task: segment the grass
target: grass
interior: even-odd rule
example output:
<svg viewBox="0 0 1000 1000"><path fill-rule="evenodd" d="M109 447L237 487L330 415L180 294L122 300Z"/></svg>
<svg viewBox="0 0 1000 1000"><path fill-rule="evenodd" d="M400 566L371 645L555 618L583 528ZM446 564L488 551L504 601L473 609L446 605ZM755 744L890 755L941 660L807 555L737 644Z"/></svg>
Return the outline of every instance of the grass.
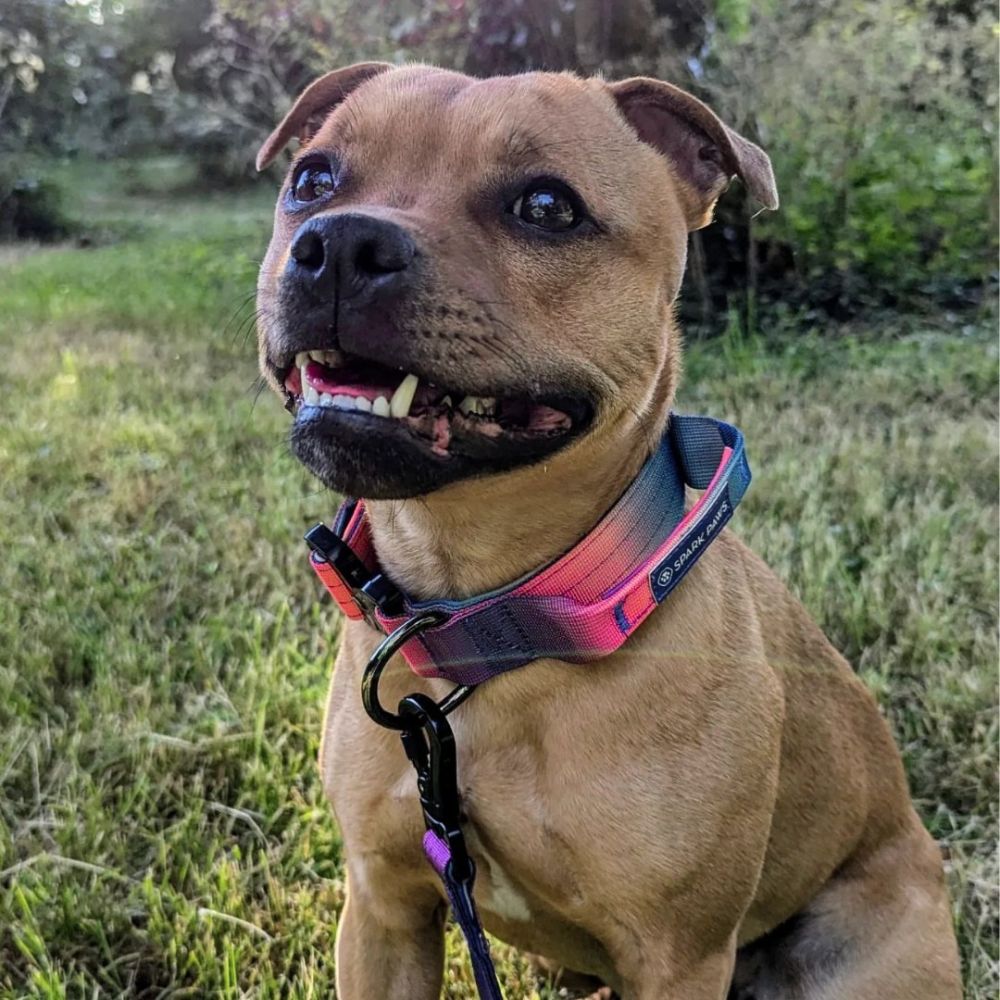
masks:
<svg viewBox="0 0 1000 1000"><path fill-rule="evenodd" d="M343 892L338 835L322 796L314 764L337 617L306 568L300 533L334 504L285 452L285 416L274 399L253 400L254 350L246 338L255 268L267 236L271 192L222 197L168 196L106 170L85 176L80 170L76 212L103 236L97 249L54 248L0 253L0 750L0 997L316 997L333 995L333 936ZM870 684L893 724L923 819L950 854L949 873L969 999L995 998L998 986L996 863L997 353L993 322L987 318L946 329L903 318L872 330L798 329L760 343L733 336L690 346L682 408L734 419L746 432L756 480L734 527L776 567ZM555 997L513 952L498 949L508 997ZM452 931L447 970L448 998L474 996L463 950Z"/></svg>

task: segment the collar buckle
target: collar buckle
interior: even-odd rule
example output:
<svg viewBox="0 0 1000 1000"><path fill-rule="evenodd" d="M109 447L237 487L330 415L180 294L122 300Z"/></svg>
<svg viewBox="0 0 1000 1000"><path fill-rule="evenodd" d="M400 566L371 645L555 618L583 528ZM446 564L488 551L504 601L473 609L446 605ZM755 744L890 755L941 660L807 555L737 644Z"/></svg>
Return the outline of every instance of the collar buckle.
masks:
<svg viewBox="0 0 1000 1000"><path fill-rule="evenodd" d="M312 564L318 575L346 615L353 620L364 620L378 630L383 630L375 613L380 611L388 615L397 614L402 605L402 595L383 573L370 571L342 537L322 523L318 523L303 536L312 551Z"/></svg>

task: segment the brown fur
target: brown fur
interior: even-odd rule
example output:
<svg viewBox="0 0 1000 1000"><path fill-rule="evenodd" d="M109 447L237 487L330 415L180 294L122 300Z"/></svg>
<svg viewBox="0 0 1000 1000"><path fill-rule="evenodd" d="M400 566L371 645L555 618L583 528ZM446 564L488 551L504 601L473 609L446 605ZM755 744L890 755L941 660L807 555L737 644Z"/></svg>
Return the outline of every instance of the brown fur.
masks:
<svg viewBox="0 0 1000 1000"><path fill-rule="evenodd" d="M938 852L911 806L898 753L870 695L778 578L730 532L724 532L668 600L619 652L585 667L546 659L490 681L454 714L467 833L480 870L475 894L489 931L566 969L593 975L628 1000L779 1000L947 1000L960 996L956 951ZM369 509L379 558L391 577L416 598L467 596L505 583L557 556L584 535L630 482L663 430L681 368L680 340L671 313L684 270L687 232L706 222L730 175L738 174L765 205L778 203L767 157L689 95L648 79L613 85L551 73L479 81L426 67L345 71L306 92L331 94L326 121L305 133L311 148L337 148L351 177L336 207L398 221L430 249L435 270L419 304L399 319L400 350L459 379L503 382L541 372L580 378L598 389L602 407L588 433L544 462L501 475L458 482L416 500L372 502ZM442 887L420 852L422 823L413 776L396 736L369 721L360 701L360 673L379 636L365 623L347 623L334 671L321 755L323 779L343 833L349 891L337 938L338 994L344 1000L434 1000L442 989ZM606 224L602 237L543 254L496 225L482 206L482 191L525 166L569 179ZM276 296L294 226L279 212L259 288L264 315ZM415 678L400 660L385 673L382 700L389 705L415 689L441 697L449 685ZM289 115L262 150L263 163L321 110L311 98ZM283 331L265 322L263 356L281 349Z"/></svg>

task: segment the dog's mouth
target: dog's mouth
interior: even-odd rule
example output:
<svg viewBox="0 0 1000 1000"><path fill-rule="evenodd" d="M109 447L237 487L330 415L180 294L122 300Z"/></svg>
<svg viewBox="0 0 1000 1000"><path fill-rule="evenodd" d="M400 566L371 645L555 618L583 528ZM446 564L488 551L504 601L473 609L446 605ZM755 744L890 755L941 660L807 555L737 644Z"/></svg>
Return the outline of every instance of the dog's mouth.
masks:
<svg viewBox="0 0 1000 1000"><path fill-rule="evenodd" d="M485 442L523 442L558 439L570 435L589 419L589 407L584 399L570 396L533 396L527 393L489 396L471 394L462 389L426 380L413 373L401 373L378 363L332 351L314 351L299 353L284 379L287 406L300 419L348 417L363 420L376 430L387 420L422 440L433 455L446 460L456 445L458 452L468 453L469 438L481 438Z"/></svg>
<svg viewBox="0 0 1000 1000"><path fill-rule="evenodd" d="M584 393L497 390L488 395L412 372L401 371L374 361L338 351L315 350L299 353L280 375L288 408L295 416L292 438L293 450L327 484L340 491L372 497L418 495L460 478L503 470L542 459L582 432L591 422L595 407Z"/></svg>

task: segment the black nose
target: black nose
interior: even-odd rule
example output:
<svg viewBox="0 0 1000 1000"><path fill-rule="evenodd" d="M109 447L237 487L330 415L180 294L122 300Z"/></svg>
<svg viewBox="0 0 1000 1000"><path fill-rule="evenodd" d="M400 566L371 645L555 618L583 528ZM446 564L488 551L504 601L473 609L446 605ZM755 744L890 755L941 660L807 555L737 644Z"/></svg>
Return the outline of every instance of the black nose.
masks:
<svg viewBox="0 0 1000 1000"><path fill-rule="evenodd" d="M287 274L298 284L321 296L336 295L345 300L358 296L369 299L402 289L408 282L416 250L415 242L404 229L395 223L360 214L338 214L313 218L303 223L293 238Z"/></svg>

